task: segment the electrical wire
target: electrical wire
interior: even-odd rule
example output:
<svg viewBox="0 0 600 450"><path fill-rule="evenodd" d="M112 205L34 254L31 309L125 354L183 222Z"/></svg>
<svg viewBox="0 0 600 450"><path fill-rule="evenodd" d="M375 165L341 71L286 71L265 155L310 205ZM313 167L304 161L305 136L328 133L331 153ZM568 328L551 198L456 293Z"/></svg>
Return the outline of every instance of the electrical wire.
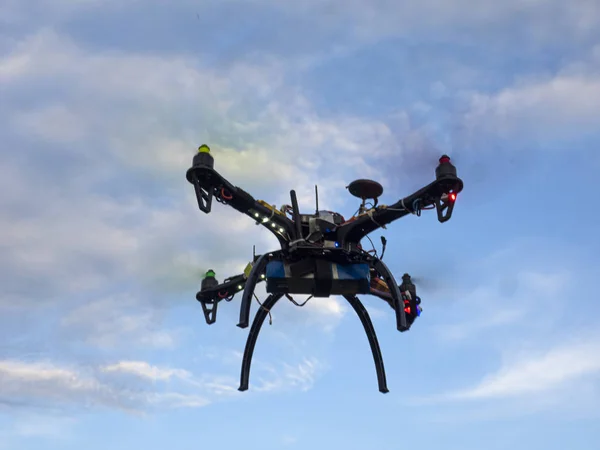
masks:
<svg viewBox="0 0 600 450"><path fill-rule="evenodd" d="M269 318L269 325L272 325L272 315L270 310L264 307L262 303L260 301L255 293L253 293L253 295L256 300L260 306L260 307L266 311L267 311Z"/></svg>
<svg viewBox="0 0 600 450"><path fill-rule="evenodd" d="M371 238L368 235L364 236L368 239L372 246L373 247L372 249L373 253L374 251L375 257L379 258L378 255L378 253Z"/></svg>
<svg viewBox="0 0 600 450"><path fill-rule="evenodd" d="M310 296L302 303L301 304L295 301L292 296L286 293L285 295L287 299L295 305L299 307L301 307L305 306L308 302L308 301L312 299L313 297L312 295Z"/></svg>

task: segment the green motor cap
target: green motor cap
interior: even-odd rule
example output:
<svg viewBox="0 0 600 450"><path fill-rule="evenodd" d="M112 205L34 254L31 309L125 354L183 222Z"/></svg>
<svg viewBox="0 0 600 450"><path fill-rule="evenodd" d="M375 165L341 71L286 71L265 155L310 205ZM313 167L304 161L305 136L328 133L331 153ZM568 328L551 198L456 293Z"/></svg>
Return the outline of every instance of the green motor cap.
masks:
<svg viewBox="0 0 600 450"><path fill-rule="evenodd" d="M211 169L214 168L214 159L210 152L210 148L204 144L198 148L198 152L194 156L192 165L195 167L206 167Z"/></svg>

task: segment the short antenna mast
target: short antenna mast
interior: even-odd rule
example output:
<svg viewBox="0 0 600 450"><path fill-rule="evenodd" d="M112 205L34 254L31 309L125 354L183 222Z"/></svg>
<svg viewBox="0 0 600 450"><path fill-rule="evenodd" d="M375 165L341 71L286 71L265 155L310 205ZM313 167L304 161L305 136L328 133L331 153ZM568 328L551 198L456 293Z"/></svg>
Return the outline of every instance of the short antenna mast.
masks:
<svg viewBox="0 0 600 450"><path fill-rule="evenodd" d="M318 195L318 188L316 184L315 186L315 192L316 210L316 215L318 218L319 214L319 210Z"/></svg>

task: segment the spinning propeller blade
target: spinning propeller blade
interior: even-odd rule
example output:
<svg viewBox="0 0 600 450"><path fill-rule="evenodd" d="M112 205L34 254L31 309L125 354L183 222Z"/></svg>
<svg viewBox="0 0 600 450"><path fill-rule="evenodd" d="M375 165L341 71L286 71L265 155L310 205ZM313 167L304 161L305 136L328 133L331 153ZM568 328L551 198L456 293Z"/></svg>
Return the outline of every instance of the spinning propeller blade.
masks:
<svg viewBox="0 0 600 450"><path fill-rule="evenodd" d="M160 292L164 294L170 294L194 292L199 288L205 273L210 268L197 258L195 254L188 250L182 250L181 247L172 243L164 243L152 249L148 254L146 260L153 262L143 269L144 283L155 292Z"/></svg>
<svg viewBox="0 0 600 450"><path fill-rule="evenodd" d="M157 275L155 282L159 290L170 292L181 292L198 289L203 278L208 268L199 266L198 264L188 259L174 259L163 263L161 269Z"/></svg>
<svg viewBox="0 0 600 450"><path fill-rule="evenodd" d="M438 280L434 278L429 276L425 276L417 275L415 276L411 275L411 280L415 287L419 296L422 292L429 293L440 291L444 288L444 283L442 280ZM397 277L397 280L401 280L401 277Z"/></svg>

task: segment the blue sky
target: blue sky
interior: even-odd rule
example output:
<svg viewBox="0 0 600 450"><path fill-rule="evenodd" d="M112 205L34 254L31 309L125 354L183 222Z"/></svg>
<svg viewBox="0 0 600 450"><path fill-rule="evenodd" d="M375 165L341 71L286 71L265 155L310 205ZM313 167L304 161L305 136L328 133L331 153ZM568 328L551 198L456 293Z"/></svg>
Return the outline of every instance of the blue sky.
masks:
<svg viewBox="0 0 600 450"><path fill-rule="evenodd" d="M600 311L596 282L600 274L598 223L595 195L600 158L600 6L596 0L560 1L423 0L406 2L347 0L279 2L273 0L137 1L3 0L0 4L0 134L2 142L0 173L0 449L149 449L245 446L249 449L409 447L427 449L593 449L600 437ZM220 278L239 273L250 259L253 243L261 253L277 246L274 237L237 213L217 205L209 216L199 212L185 174L197 145L210 144L219 171L235 184L270 203L283 204L291 187L298 191L302 209L312 209L314 183L319 184L321 205L349 216L358 207L343 187L356 178L376 178L386 188L381 202L390 203L432 181L438 156L450 153L465 184L451 221L440 225L432 212L405 218L383 232L389 242L385 258L398 277L406 271L420 278L424 312L409 333L397 333L391 311L375 298L364 299L379 334L391 393L379 394L367 340L357 319L340 298L315 299L302 309L281 301L259 339L248 392L236 391L246 331L236 327L238 299L221 307L217 323L207 327L195 297L203 270L214 268Z"/></svg>

